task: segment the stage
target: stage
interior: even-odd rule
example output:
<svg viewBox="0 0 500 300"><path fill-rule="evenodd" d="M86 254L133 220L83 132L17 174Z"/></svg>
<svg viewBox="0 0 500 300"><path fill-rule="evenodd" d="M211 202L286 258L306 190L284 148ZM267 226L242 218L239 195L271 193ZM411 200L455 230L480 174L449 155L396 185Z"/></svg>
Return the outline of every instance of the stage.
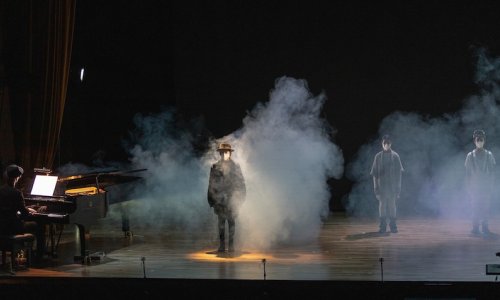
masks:
<svg viewBox="0 0 500 300"><path fill-rule="evenodd" d="M341 212L333 213L323 225L320 236L315 242L298 245L283 245L264 251L249 249L241 249L232 254L218 254L214 252L218 245L213 227L195 232L176 230L158 232L132 223L133 237L126 238L121 230L121 223L112 219L101 219L96 226L91 227L88 239L88 248L98 260L93 260L84 264L73 261L78 249L74 225L66 225L62 233L56 257L44 260L28 269L10 274L4 267L1 279L3 290L10 285L9 292L30 285L38 286L48 282L79 290L86 286L121 286L120 293L137 288L137 293L143 293L146 288L150 294L158 293L167 287L172 290L185 290L192 295L203 292L196 287L208 286L210 290L227 291L231 290L250 291L256 298L281 290L280 295L302 291L329 293L364 290L379 295L392 295L398 299L419 295L429 297L432 293L444 296L465 296L477 299L486 299L484 293L491 297L499 295L495 276L486 274L486 264L500 264L500 257L495 256L500 250L500 237L495 234L476 236L470 234L470 222L465 219L444 219L417 217L401 217L398 223L399 233L378 234L377 220L373 218L350 217ZM490 230L500 233L500 219L496 217L490 220Z"/></svg>

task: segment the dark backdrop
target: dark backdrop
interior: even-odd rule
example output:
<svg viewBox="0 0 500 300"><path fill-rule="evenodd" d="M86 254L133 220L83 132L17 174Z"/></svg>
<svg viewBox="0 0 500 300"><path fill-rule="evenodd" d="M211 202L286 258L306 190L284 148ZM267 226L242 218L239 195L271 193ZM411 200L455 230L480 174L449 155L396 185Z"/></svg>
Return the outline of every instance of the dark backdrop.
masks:
<svg viewBox="0 0 500 300"><path fill-rule="evenodd" d="M306 79L313 94L324 92L328 98L322 115L338 130L333 140L343 149L346 161L351 160L360 146L376 137L378 125L385 116L396 110L415 111L425 115L435 116L458 110L466 97L476 92L474 81L474 48L485 47L494 55L500 53L498 33L500 26L500 5L493 1L335 1L328 4L304 1L80 1L77 5L71 77L61 140L59 165L70 161L90 164L98 160L127 160L127 154L120 143L132 127L132 117L137 113L157 113L167 106L177 109L178 117L187 120L194 118L202 119L210 136L221 137L239 128L244 115L258 102L266 101L275 79L284 75ZM345 179L330 181L333 188L332 209L341 209L339 198L349 191L351 182ZM83 83L79 77L82 66L86 71Z"/></svg>

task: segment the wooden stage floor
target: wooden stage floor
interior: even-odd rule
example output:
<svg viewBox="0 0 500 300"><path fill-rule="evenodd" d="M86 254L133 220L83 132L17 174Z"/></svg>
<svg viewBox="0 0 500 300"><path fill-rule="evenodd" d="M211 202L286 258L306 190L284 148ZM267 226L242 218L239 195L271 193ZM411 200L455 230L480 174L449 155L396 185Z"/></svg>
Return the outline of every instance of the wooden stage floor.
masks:
<svg viewBox="0 0 500 300"><path fill-rule="evenodd" d="M88 244L90 252L101 252L105 254L102 259L86 264L75 262L73 258L77 251L75 225L66 225L61 237L57 258L49 259L26 270L17 272L13 275L3 270L2 277L80 277L103 278L162 278L207 279L243 279L258 280L264 278L264 258L265 262L266 280L382 281L381 258L383 258L383 281L460 281L495 282L495 276L486 274L485 265L500 263L500 258L495 255L500 249L500 238L496 235L478 237L470 234L470 221L461 219L403 218L398 221L399 234L377 234L377 220L349 217L341 213L333 213L324 224L320 235L316 242L304 245L284 246L263 252L245 248L231 256L211 254L217 245L216 235L211 228L204 232L188 233L181 231L165 231L161 235L132 225L134 236L129 239L123 236L120 222L104 219L91 228ZM494 217L490 222L490 229L500 233L500 219Z"/></svg>

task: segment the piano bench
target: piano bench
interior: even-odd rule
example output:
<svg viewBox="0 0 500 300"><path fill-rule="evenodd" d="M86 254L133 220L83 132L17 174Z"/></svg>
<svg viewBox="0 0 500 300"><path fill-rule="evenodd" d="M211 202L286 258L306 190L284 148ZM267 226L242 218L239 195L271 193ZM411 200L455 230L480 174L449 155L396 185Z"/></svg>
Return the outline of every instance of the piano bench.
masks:
<svg viewBox="0 0 500 300"><path fill-rule="evenodd" d="M2 251L2 263L5 267L6 263L6 253L10 252L11 256L10 263L10 267L12 271L17 267L16 262L17 255L19 251L23 250L25 254L25 267L29 268L31 264L31 259L32 253L33 243L35 239L34 235L30 233L20 233L22 234L8 235L0 235L0 251Z"/></svg>

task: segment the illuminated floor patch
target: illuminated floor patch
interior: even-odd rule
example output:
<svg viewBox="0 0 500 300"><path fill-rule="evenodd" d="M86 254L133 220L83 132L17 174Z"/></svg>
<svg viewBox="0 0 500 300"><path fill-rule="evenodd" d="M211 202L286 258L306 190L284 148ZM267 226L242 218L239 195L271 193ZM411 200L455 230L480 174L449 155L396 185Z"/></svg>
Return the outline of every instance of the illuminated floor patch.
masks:
<svg viewBox="0 0 500 300"><path fill-rule="evenodd" d="M309 263L321 260L320 254L314 253L302 253L292 254L288 253L284 254L276 253L274 254L255 251L255 252L246 251L229 253L228 252L206 251L207 250L189 254L187 258L194 260L206 261L221 262L258 262L264 259L269 262L282 263Z"/></svg>

